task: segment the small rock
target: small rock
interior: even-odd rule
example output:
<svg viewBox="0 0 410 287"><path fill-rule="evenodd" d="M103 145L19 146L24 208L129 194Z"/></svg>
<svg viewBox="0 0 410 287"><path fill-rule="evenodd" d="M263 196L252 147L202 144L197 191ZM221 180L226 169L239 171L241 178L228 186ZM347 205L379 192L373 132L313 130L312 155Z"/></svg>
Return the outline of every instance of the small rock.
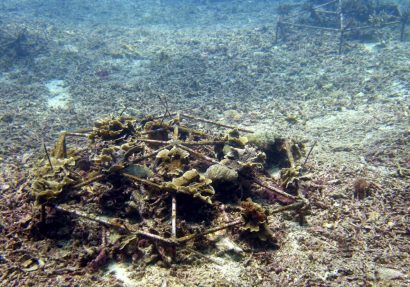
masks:
<svg viewBox="0 0 410 287"><path fill-rule="evenodd" d="M0 116L0 121L6 123L12 123L14 119L14 116L11 114L5 114Z"/></svg>
<svg viewBox="0 0 410 287"><path fill-rule="evenodd" d="M216 164L209 167L206 172L206 177L210 178L213 182L235 182L238 178L238 174L236 171L229 168L223 165L219 164Z"/></svg>
<svg viewBox="0 0 410 287"><path fill-rule="evenodd" d="M128 173L134 176L145 178L149 178L149 177L153 176L153 172L147 167L143 165L133 164L131 165L130 165L124 169L124 172Z"/></svg>
<svg viewBox="0 0 410 287"><path fill-rule="evenodd" d="M380 267L375 270L375 278L379 280L393 280L402 278L405 275L400 271L395 269L382 267Z"/></svg>
<svg viewBox="0 0 410 287"><path fill-rule="evenodd" d="M230 239L226 237L222 237L216 244L217 249L222 253L227 253L229 252L241 255L243 254L243 250L235 243Z"/></svg>
<svg viewBox="0 0 410 287"><path fill-rule="evenodd" d="M238 111L234 110L226 110L224 113L224 117L229 120L238 121L242 118L242 116Z"/></svg>
<svg viewBox="0 0 410 287"><path fill-rule="evenodd" d="M0 189L1 191L5 191L9 189L10 189L11 186L7 184L2 184L1 186L0 184Z"/></svg>

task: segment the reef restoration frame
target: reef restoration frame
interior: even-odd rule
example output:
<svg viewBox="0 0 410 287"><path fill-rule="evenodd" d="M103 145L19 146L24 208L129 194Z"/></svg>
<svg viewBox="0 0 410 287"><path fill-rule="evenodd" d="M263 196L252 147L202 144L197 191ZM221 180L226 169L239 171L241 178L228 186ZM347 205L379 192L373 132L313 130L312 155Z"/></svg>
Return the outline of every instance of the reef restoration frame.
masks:
<svg viewBox="0 0 410 287"><path fill-rule="evenodd" d="M310 6L309 9L311 13L333 15L334 19L338 23L337 27L329 27L317 25L310 25L302 23L298 23L297 19L301 16L307 13L306 6L304 11L291 15L285 17L285 15L280 15L276 24L275 43L286 39L284 27L290 27L304 29L310 29L328 31L336 33L338 36L338 55L342 54L346 38L346 34L349 32L362 30L377 29L381 29L390 26L400 25L400 41L404 41L405 37L405 28L409 21L410 17L409 9L401 10L397 4L395 8L398 16L391 15L394 19L390 21L384 22L383 19L377 19L370 25L359 25L355 26L346 22L346 16L348 13L344 7L345 0L331 0L331 1L315 6ZM330 6L337 4L335 9Z"/></svg>

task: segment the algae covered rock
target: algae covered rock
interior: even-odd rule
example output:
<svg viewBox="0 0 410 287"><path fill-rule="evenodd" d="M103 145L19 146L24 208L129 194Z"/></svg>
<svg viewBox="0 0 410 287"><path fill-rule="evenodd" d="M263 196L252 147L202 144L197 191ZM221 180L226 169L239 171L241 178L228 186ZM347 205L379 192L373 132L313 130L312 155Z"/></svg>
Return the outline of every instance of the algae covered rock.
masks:
<svg viewBox="0 0 410 287"><path fill-rule="evenodd" d="M224 165L220 164L216 164L209 167L206 172L205 175L214 182L217 183L224 183L222 182L228 183L232 183L238 180L238 172Z"/></svg>

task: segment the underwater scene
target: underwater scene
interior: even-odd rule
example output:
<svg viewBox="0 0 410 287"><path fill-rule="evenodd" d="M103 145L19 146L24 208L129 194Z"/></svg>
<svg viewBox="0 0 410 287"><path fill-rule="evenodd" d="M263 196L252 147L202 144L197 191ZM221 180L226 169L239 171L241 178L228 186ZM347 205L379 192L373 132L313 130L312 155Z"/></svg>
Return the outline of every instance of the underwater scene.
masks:
<svg viewBox="0 0 410 287"><path fill-rule="evenodd" d="M168 287L189 286L213 287L242 286L410 286L410 0L17 0L1 0L0 8L0 286Z"/></svg>

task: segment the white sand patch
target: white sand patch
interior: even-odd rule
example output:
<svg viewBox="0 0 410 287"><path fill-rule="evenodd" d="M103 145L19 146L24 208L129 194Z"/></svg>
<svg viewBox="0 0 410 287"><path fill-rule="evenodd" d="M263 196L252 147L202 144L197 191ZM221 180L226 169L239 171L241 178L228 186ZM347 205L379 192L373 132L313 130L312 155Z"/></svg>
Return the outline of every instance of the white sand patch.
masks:
<svg viewBox="0 0 410 287"><path fill-rule="evenodd" d="M130 278L131 274L128 270L129 266L123 263L119 263L113 262L115 263L111 263L108 267L108 272L114 274L114 277L125 284L123 285L127 287L135 286L138 282Z"/></svg>
<svg viewBox="0 0 410 287"><path fill-rule="evenodd" d="M383 47L383 45L379 43L365 43L363 44L362 44L365 51L366 51L370 53L374 53L378 51L379 49Z"/></svg>
<svg viewBox="0 0 410 287"><path fill-rule="evenodd" d="M239 262L232 261L228 260L224 260L223 265L214 265L217 273L218 274L219 272L219 276L225 279L227 283L231 284L235 286L239 286L241 281L240 280L240 276L244 269Z"/></svg>
<svg viewBox="0 0 410 287"><path fill-rule="evenodd" d="M79 52L79 48L76 46L69 44L63 46L63 51L65 51L67 53L71 53L75 54Z"/></svg>
<svg viewBox="0 0 410 287"><path fill-rule="evenodd" d="M71 97L69 93L68 88L63 80L54 79L49 81L45 85L49 93L49 97L47 97L47 104L50 108L59 109L66 109L68 108Z"/></svg>

